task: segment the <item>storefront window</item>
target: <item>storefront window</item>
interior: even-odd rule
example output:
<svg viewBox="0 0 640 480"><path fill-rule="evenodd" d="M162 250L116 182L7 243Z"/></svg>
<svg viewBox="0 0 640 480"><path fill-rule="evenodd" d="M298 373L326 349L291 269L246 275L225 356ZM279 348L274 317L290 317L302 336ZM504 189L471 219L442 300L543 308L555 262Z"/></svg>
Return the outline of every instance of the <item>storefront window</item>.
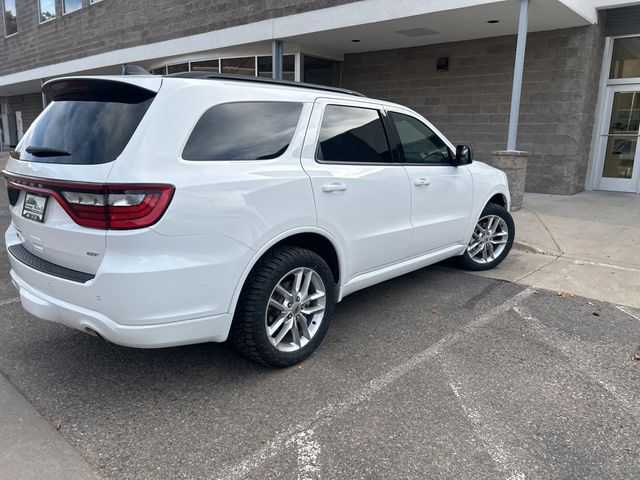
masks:
<svg viewBox="0 0 640 480"><path fill-rule="evenodd" d="M283 73L282 78L285 80L295 81L295 55L285 55L283 58ZM272 78L272 56L266 56L264 57L258 57L258 76L263 77Z"/></svg>
<svg viewBox="0 0 640 480"><path fill-rule="evenodd" d="M189 71L189 64L187 63L183 63L181 64L171 65L167 67L168 74L187 72Z"/></svg>
<svg viewBox="0 0 640 480"><path fill-rule="evenodd" d="M229 58L221 60L222 64L222 73L230 74L241 75L255 76L255 65L256 59L252 56L253 57L235 58Z"/></svg>
<svg viewBox="0 0 640 480"><path fill-rule="evenodd" d="M18 30L17 26L16 5L16 0L4 0L4 18L5 36L9 36L15 34Z"/></svg>
<svg viewBox="0 0 640 480"><path fill-rule="evenodd" d="M219 60L215 59L217 60L212 60L195 62L191 62L191 71L198 72L219 73Z"/></svg>
<svg viewBox="0 0 640 480"><path fill-rule="evenodd" d="M340 62L312 57L308 56L304 56L304 82L322 85L338 87L340 86Z"/></svg>
<svg viewBox="0 0 640 480"><path fill-rule="evenodd" d="M619 38L614 40L614 44L609 78L613 79L620 78L625 78L640 77L640 37L632 37L628 38Z"/></svg>

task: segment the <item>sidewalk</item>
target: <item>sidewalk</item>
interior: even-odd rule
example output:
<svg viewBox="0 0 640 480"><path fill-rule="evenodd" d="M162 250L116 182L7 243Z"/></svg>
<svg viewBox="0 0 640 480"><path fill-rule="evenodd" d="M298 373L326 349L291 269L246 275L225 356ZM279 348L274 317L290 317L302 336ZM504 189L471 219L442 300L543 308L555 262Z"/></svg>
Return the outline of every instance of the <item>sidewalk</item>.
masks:
<svg viewBox="0 0 640 480"><path fill-rule="evenodd" d="M38 480L97 480L101 478L86 462L80 455L26 400L4 376L0 374L0 465L3 471L0 475L3 479Z"/></svg>
<svg viewBox="0 0 640 480"><path fill-rule="evenodd" d="M481 275L573 294L633 307L640 308L640 210L640 195L610 192L583 192L573 196L562 196L535 194L525 194L523 209L513 214L516 224L516 243L509 257L496 270L479 273Z"/></svg>

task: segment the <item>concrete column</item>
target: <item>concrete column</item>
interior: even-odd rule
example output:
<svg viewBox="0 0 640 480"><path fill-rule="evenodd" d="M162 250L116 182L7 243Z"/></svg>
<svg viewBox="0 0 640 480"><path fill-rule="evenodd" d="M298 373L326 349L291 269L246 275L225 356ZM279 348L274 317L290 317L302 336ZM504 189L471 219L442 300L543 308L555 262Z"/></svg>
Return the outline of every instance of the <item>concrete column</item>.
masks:
<svg viewBox="0 0 640 480"><path fill-rule="evenodd" d="M272 40L272 79L282 80L283 64L283 40Z"/></svg>
<svg viewBox="0 0 640 480"><path fill-rule="evenodd" d="M520 104L525 53L528 24L528 12L529 0L520 0L520 10L514 71L509 122L507 146L508 151L516 150L517 133Z"/></svg>
<svg viewBox="0 0 640 480"><path fill-rule="evenodd" d="M528 153L521 151L495 151L489 163L494 167L506 172L511 198L511 211L517 211L522 207L523 193L524 193L527 170Z"/></svg>

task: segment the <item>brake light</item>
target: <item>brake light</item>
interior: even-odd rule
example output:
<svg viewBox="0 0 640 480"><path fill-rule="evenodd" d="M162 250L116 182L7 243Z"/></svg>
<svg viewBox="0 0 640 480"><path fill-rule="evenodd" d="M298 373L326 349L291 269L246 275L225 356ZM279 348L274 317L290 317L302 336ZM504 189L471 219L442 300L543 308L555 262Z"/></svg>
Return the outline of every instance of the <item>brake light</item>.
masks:
<svg viewBox="0 0 640 480"><path fill-rule="evenodd" d="M30 179L8 175L8 180L11 187L45 194L53 196L74 221L81 226L99 229L115 229L120 230L144 228L152 225L160 219L168 207L174 192L174 187L170 185L148 185L140 184L130 185L65 183L40 179Z"/></svg>

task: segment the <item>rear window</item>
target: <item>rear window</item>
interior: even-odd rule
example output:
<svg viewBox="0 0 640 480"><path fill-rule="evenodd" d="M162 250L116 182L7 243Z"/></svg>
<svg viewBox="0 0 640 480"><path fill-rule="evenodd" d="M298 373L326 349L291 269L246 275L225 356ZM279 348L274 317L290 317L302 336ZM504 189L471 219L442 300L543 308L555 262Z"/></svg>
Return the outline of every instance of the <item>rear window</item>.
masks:
<svg viewBox="0 0 640 480"><path fill-rule="evenodd" d="M183 159L199 161L232 160L261 160L277 158L285 152L291 141L301 114L302 104L289 102L234 102L214 106L205 112L195 126L183 151Z"/></svg>
<svg viewBox="0 0 640 480"><path fill-rule="evenodd" d="M108 163L115 160L122 152L140 123L155 96L153 92L135 86L99 80L86 81L76 80L55 83L44 90L53 100L21 140L12 155L15 158L32 162L85 165Z"/></svg>
<svg viewBox="0 0 640 480"><path fill-rule="evenodd" d="M318 161L345 163L391 163L392 159L388 142L379 111L372 109L348 106L326 105L320 131L316 157Z"/></svg>

